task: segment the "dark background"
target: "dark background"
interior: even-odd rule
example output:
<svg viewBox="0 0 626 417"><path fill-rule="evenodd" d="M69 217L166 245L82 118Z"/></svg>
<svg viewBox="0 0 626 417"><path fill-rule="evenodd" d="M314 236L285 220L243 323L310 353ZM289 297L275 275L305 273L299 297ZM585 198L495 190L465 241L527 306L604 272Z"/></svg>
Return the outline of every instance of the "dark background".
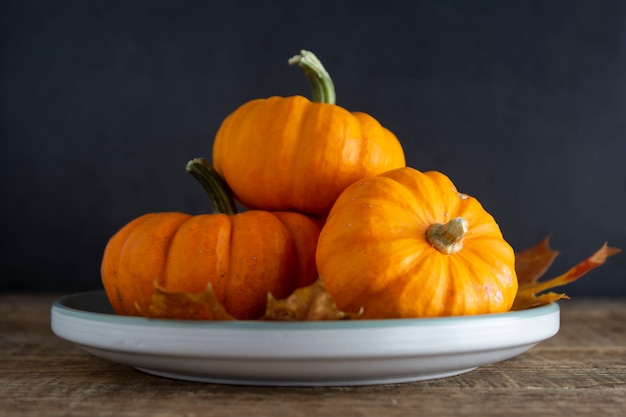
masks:
<svg viewBox="0 0 626 417"><path fill-rule="evenodd" d="M408 164L421 170L440 170L449 175L461 191L477 197L500 224L506 238L516 250L526 249L551 233L553 248L562 251L547 277L558 275L608 242L612 246L626 248L626 2L618 1L283 1L0 1L1 199L0 291L76 291L100 288L99 263L107 239L128 221L146 212L177 210L197 214L209 208L204 192L183 168L189 159L200 156L210 158L213 137L221 121L238 106L254 98L275 95L309 95L309 85L299 69L287 65L287 59L302 49L315 51L333 77L340 106L370 113L399 137L405 148ZM626 295L626 255L622 253L565 290L570 295Z"/></svg>

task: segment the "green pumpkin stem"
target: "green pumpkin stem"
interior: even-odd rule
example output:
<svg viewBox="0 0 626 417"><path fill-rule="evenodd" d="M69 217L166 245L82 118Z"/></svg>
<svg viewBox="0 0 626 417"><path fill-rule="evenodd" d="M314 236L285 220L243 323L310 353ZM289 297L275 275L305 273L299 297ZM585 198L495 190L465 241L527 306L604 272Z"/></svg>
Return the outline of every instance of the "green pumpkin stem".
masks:
<svg viewBox="0 0 626 417"><path fill-rule="evenodd" d="M463 240L468 230L468 221L461 217L457 217L450 220L448 223L442 224L437 223L430 226L426 232L426 237L431 245L444 254L453 254L461 250L463 246Z"/></svg>
<svg viewBox="0 0 626 417"><path fill-rule="evenodd" d="M331 78L319 59L311 51L301 50L299 55L296 55L289 59L289 64L294 65L298 65L304 72L311 84L312 90L312 101L320 103L335 104L336 100L334 85Z"/></svg>
<svg viewBox="0 0 626 417"><path fill-rule="evenodd" d="M233 215L237 213L236 207L232 195L232 191L226 182L205 158L196 158L187 162L186 170L199 181L207 193L212 205L214 214L222 214Z"/></svg>

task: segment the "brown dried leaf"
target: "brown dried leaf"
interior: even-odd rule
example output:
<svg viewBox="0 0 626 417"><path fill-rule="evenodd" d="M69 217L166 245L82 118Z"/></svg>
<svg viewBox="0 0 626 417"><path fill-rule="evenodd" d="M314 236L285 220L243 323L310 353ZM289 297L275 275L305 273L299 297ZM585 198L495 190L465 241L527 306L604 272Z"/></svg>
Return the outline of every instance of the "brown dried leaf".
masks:
<svg viewBox="0 0 626 417"><path fill-rule="evenodd" d="M560 299L569 299L566 294L550 292L539 294L549 289L571 283L593 269L604 264L607 258L620 252L621 249L609 247L606 243L595 253L572 268L565 273L550 280L539 281L552 264L558 253L550 248L548 236L535 247L517 253L515 258L519 287L511 310L516 311L545 305ZM358 319L362 314L362 310L356 313L341 312L319 278L313 284L296 290L285 299L276 299L269 293L265 315L259 320L274 321L313 321ZM215 296L211 284L201 293L174 292L163 288L155 281L155 292L152 298L152 302L147 311L143 311L137 306L138 311L145 317L154 318L199 320L236 320L224 308Z"/></svg>
<svg viewBox="0 0 626 417"><path fill-rule="evenodd" d="M199 293L174 292L163 288L156 281L154 283L156 290L152 297L152 302L147 311L143 311L137 306L139 311L143 316L151 318L177 319L192 320L234 320L234 317L227 313L223 306L217 299L214 294L211 284L209 283L204 291Z"/></svg>
<svg viewBox="0 0 626 417"><path fill-rule="evenodd" d="M559 253L551 249L549 244L550 236L546 236L540 243L533 247L515 254L515 269L517 274L518 282L520 286L530 283L536 282L550 267Z"/></svg>
<svg viewBox="0 0 626 417"><path fill-rule="evenodd" d="M604 264L607 258L620 252L621 249L609 247L606 243L597 251L593 255L579 263L565 273L550 280L539 282L539 278L545 273L558 253L549 248L549 237L536 246L516 255L516 271L518 275L519 288L511 310L521 310L545 305L560 299L569 299L567 295L552 292L536 295L546 290L573 282L591 270Z"/></svg>
<svg viewBox="0 0 626 417"><path fill-rule="evenodd" d="M266 313L260 320L273 321L303 321L342 320L358 318L363 312L352 314L341 312L337 307L332 297L328 294L322 281L318 280L309 286L297 289L291 295L284 299L275 299L272 294L268 294ZM210 282L202 293L173 292L163 288L155 281L155 292L152 297L152 301L147 311L143 311L137 306L138 311L145 317L154 318L191 320L236 320L225 309L215 296Z"/></svg>
<svg viewBox="0 0 626 417"><path fill-rule="evenodd" d="M310 321L333 320L344 320L357 318L362 314L362 310L357 313L352 314L343 312L338 309L334 301L326 289L322 281L319 279L310 285L296 290L288 297L280 300L275 299L272 294L268 294L268 299L265 316L261 320L276 321Z"/></svg>

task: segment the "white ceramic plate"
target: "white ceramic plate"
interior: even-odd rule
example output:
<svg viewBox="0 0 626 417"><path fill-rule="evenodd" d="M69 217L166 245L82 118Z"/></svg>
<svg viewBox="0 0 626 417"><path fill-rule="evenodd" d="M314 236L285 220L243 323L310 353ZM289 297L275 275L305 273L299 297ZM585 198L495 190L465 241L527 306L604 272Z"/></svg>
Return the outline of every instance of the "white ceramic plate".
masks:
<svg viewBox="0 0 626 417"><path fill-rule="evenodd" d="M298 386L360 385L393 383L441 378L468 372L480 366L506 360L524 352L558 332L560 323L559 306L555 304L517 312L448 318L319 322L265 322L243 321L219 322L151 319L115 315L102 290L61 297L51 307L51 327L56 335L81 347L98 357L131 366L150 374L185 380L244 385Z"/></svg>

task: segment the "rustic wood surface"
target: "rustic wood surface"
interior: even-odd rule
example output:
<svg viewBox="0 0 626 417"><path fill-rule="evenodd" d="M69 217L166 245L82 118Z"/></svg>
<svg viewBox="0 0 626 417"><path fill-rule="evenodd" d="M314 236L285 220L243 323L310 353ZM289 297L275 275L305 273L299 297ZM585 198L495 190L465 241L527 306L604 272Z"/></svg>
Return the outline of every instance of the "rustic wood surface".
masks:
<svg viewBox="0 0 626 417"><path fill-rule="evenodd" d="M561 302L561 329L559 334L518 357L451 378L413 383L360 387L282 388L217 385L173 380L147 375L126 366L99 359L55 336L50 329L49 317L50 305L57 295L0 294L0 416L171 416L333 416L401 416L422 415L445 416L469 415L482 416L626 416L626 299L578 299Z"/></svg>

